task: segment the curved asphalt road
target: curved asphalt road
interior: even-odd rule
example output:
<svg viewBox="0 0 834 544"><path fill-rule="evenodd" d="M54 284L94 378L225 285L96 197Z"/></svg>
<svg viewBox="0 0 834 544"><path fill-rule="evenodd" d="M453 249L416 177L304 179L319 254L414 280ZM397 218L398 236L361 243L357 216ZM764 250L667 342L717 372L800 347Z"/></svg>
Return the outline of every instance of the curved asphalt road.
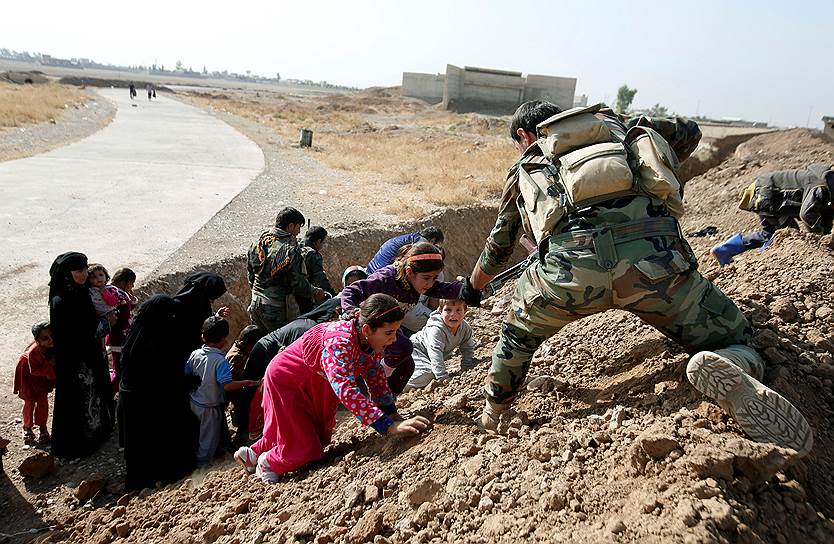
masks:
<svg viewBox="0 0 834 544"><path fill-rule="evenodd" d="M103 89L99 93L117 104L117 113L110 125L80 142L30 158L0 163L0 344L0 398L12 399L11 381L18 355L31 338L28 329L33 322L48 318L47 297L48 268L56 255L71 250L84 252L92 262L101 262L111 273L123 265L137 272L140 282L257 176L265 164L262 152L256 144L210 114L162 95L149 103L140 88L138 99L130 101L127 89ZM2 413L9 414L9 402Z"/></svg>

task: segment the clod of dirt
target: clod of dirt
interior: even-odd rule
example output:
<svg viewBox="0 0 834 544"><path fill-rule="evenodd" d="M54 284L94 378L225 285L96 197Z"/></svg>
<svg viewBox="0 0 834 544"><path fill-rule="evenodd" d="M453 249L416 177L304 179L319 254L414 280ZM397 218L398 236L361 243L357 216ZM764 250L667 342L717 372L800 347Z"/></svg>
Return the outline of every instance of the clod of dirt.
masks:
<svg viewBox="0 0 834 544"><path fill-rule="evenodd" d="M101 477L94 477L82 481L79 486L75 491L75 496L79 501L83 502L93 497L107 485L107 478Z"/></svg>
<svg viewBox="0 0 834 544"><path fill-rule="evenodd" d="M44 452L37 452L22 461L18 468L21 475L25 478L30 478L39 479L44 477L53 472L55 468L55 461L53 456Z"/></svg>

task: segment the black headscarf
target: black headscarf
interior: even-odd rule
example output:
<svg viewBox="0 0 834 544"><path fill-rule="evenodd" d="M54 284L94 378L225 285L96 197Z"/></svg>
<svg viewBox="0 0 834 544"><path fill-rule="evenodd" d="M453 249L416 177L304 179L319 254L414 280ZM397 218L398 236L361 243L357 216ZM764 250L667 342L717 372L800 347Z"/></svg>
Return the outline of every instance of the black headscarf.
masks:
<svg viewBox="0 0 834 544"><path fill-rule="evenodd" d="M154 295L148 299L139 307L132 326L124 344L121 359L121 378L123 387L129 390L140 389L146 386L152 388L161 383L167 383L172 374L182 374L185 361L181 365L169 365L168 361L173 353L178 357L183 352L181 334L177 329L176 313L177 303L173 298L163 295ZM173 370L165 367L174 366Z"/></svg>
<svg viewBox="0 0 834 544"><path fill-rule="evenodd" d="M176 311L178 321L186 342L189 347L188 352L200 347L202 343L201 336L202 325L205 319L212 315L211 301L217 299L226 292L226 286L222 277L213 272L199 271L186 276L182 287L173 297L179 306Z"/></svg>
<svg viewBox="0 0 834 544"><path fill-rule="evenodd" d="M55 259L50 268L49 295L50 301L54 296L74 291L85 290L84 286L78 284L73 280L71 272L86 269L88 265L87 257L83 253L75 252L68 252L60 255Z"/></svg>

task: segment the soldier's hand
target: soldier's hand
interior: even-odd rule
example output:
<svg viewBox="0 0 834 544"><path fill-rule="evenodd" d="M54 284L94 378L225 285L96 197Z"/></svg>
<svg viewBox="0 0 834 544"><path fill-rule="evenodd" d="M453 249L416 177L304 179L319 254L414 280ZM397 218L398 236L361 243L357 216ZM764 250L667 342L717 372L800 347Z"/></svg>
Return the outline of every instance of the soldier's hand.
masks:
<svg viewBox="0 0 834 544"><path fill-rule="evenodd" d="M327 293L323 289L319 288L314 292L313 297L315 301L315 302L319 303L323 301L327 298Z"/></svg>
<svg viewBox="0 0 834 544"><path fill-rule="evenodd" d="M465 278L464 285L460 295L462 300L470 307L480 307L482 295L481 290L475 289L472 285L470 278Z"/></svg>

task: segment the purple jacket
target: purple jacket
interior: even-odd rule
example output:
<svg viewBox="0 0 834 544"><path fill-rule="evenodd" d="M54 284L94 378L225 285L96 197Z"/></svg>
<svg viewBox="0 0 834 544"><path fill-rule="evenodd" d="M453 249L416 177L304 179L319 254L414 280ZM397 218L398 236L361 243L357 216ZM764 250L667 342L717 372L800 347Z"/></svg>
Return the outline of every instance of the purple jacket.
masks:
<svg viewBox="0 0 834 544"><path fill-rule="evenodd" d="M418 302L420 295L409 284L406 288L396 277L396 271L394 265L390 265L377 270L366 279L355 282L348 286L340 293L341 303L343 310L351 310L356 308L371 295L377 293L388 294L400 302L406 304L409 308ZM463 288L463 282L442 282L438 281L425 293L428 297L447 299L458 299Z"/></svg>

